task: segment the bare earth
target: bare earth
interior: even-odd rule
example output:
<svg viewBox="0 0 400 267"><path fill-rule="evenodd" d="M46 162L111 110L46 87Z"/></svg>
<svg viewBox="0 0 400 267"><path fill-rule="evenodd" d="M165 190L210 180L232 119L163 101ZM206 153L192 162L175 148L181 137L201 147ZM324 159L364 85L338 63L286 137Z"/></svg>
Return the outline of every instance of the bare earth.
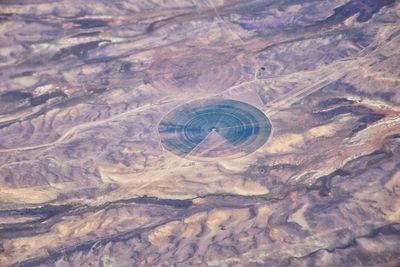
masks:
<svg viewBox="0 0 400 267"><path fill-rule="evenodd" d="M0 266L313 266L399 266L400 260L400 2L393 0L142 0L116 1L94 0L0 0ZM212 98L240 100L264 112L271 122L272 132L266 144L253 153L237 158L216 157L206 160L179 157L162 147L158 130L159 121L170 111L191 101Z"/></svg>

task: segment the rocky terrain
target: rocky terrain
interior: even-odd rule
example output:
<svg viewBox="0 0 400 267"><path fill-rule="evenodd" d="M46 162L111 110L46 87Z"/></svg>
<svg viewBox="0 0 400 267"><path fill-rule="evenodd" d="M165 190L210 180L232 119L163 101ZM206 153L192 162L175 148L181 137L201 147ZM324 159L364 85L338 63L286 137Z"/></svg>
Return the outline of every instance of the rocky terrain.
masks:
<svg viewBox="0 0 400 267"><path fill-rule="evenodd" d="M115 1L93 0L0 0L0 266L338 266L400 266L400 1L391 0L133 0ZM165 115L180 106L195 101L215 98L242 101L264 112L272 126L267 143L252 153L236 158L214 157L208 160L181 157L165 149L160 139L159 124Z"/></svg>

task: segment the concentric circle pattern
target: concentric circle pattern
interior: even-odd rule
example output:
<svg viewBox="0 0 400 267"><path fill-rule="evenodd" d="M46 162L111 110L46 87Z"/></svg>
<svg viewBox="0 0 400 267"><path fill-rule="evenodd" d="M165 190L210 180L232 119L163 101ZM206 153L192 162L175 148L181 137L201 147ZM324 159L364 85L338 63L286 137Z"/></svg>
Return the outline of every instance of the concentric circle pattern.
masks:
<svg viewBox="0 0 400 267"><path fill-rule="evenodd" d="M219 99L214 99L210 100L202 100L191 102L177 108L165 116L159 124L159 131L162 143L164 148L179 156L196 158L235 157L239 157L244 156L255 151L263 145L267 140L271 131L271 125L265 114L256 108L248 104L239 101Z"/></svg>

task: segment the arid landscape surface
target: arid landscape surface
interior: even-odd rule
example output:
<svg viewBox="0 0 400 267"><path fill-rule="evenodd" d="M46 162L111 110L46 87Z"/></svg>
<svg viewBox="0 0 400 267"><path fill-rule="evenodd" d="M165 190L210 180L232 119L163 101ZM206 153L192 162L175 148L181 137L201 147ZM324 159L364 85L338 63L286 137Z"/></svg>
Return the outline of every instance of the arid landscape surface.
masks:
<svg viewBox="0 0 400 267"><path fill-rule="evenodd" d="M76 0L0 0L0 266L336 266L400 266L400 2L393 0L132 0L128 1ZM210 126L211 138L206 142L196 139L202 150L191 145L184 153L174 151L164 142L161 121L180 107L189 107L192 101L210 101L240 101L264 113L271 125L270 134L259 142L255 151L241 146L241 138L235 146L226 142L232 135L228 132L224 141L215 134L218 127ZM228 157L220 151L233 151L238 157ZM198 120L191 129L205 129ZM227 115L224 126L228 127L233 116ZM187 157L191 152L202 157Z"/></svg>

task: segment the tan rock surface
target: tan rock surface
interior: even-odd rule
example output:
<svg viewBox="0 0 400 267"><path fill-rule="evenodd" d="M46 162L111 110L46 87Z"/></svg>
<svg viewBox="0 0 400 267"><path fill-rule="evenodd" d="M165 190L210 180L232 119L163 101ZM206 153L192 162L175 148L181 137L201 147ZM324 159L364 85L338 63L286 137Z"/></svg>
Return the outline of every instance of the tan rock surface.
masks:
<svg viewBox="0 0 400 267"><path fill-rule="evenodd" d="M196 1L162 0L108 1L90 0L52 1L2 0L0 7L0 266L397 266L400 260L400 3L394 0L274 1L208 0ZM264 112L271 122L272 131L267 143L253 153L236 158L217 157L219 144L229 146L218 138L210 139L218 148L201 148L201 156L213 155L212 161L175 156L161 145L158 125L163 116L175 108L191 101L210 98L234 99L250 104Z"/></svg>

